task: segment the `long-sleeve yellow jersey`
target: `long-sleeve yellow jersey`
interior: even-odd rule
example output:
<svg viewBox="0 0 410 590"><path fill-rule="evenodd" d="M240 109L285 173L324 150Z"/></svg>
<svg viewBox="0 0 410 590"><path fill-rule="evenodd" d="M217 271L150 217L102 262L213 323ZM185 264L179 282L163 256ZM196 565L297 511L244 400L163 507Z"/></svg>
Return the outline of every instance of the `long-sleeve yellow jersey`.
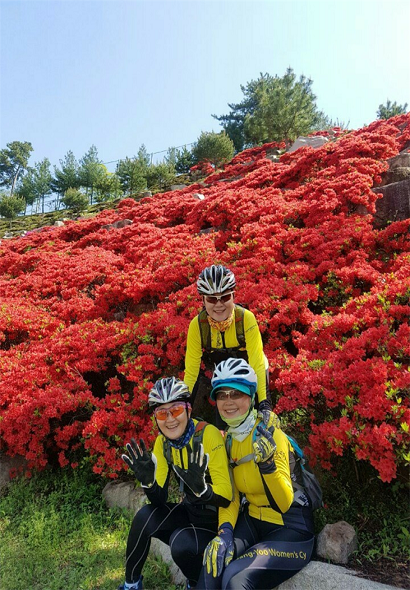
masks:
<svg viewBox="0 0 410 590"><path fill-rule="evenodd" d="M254 314L245 308L244 313L244 333L249 364L254 370L257 376L258 383L257 390L258 398L259 402L266 399L266 371L267 365L266 358L263 351L263 344L259 328ZM185 360L185 368L184 381L192 393L193 389L198 377L203 353L199 323L197 315L190 323L188 331ZM210 327L211 337L211 344L212 350L219 350L237 347L240 345L237 338L235 322L224 332L223 340L220 332L214 328Z"/></svg>
<svg viewBox="0 0 410 590"><path fill-rule="evenodd" d="M209 454L208 473L213 494L211 499L207 497L206 503L218 506L222 503L226 504L233 498L232 487L229 471L227 456L223 439L220 431L213 425L207 424L203 431L202 442L204 449L204 453ZM157 465L155 479L156 484L163 490L162 494L158 496L159 489L154 495L161 501L166 501L166 493L171 467L164 452L166 439L161 433L157 438L154 445L153 452L157 461ZM187 470L188 462L188 450L192 448L193 440L192 437L188 445L180 450L173 447L168 447L170 450L170 459L172 464ZM150 499L154 500L153 495L150 489L146 489L147 494ZM198 421L194 420L196 426Z"/></svg>
<svg viewBox="0 0 410 590"><path fill-rule="evenodd" d="M253 459L243 462L233 468L234 491L234 499L228 507L220 507L219 512L219 526L226 521L235 526L239 513L241 498L245 496L248 506L249 515L257 519L302 531L312 532L314 527L312 512L309 506L302 506L295 502L290 469L290 457L293 449L289 440L280 428L275 428L273 435L276 446L274 457L276 468L272 473L261 473L258 466ZM229 453L231 461L236 462L243 458L253 454L254 432L261 419L257 419L254 428L244 441L232 440ZM273 500L276 506L272 508L266 489Z"/></svg>

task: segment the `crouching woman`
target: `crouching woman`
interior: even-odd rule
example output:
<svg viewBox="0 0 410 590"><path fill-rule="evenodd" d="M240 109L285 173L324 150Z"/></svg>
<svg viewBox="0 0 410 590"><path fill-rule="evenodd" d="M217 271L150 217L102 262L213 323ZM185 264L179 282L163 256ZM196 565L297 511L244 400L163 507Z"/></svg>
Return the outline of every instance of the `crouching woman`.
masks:
<svg viewBox="0 0 410 590"><path fill-rule="evenodd" d="M142 570L148 554L152 537L157 538L169 545L172 557L187 579L187 588L195 587L202 567L203 551L218 529L218 506L228 507L232 498L232 486L230 480L227 457L222 436L217 428L209 424L199 423L191 418L190 393L186 384L176 377L159 379L149 393L148 400L150 407L154 409L154 415L160 434L156 439L152 453L147 450L144 442L141 438L139 444L133 439L126 446L128 451L122 457L140 482L150 503L140 509L134 518L129 533L126 552L125 582L118 590L141 590L143 586ZM168 502L168 484L173 471L183 492L183 500L179 503Z"/></svg>
<svg viewBox="0 0 410 590"><path fill-rule="evenodd" d="M310 561L314 544L314 529L312 509L308 497L302 492L295 495L292 484L294 461L293 450L287 437L279 427L274 428L273 424L267 428L257 415L254 405L257 377L247 362L241 359L228 359L217 366L213 375L211 398L216 401L218 412L227 425L226 440L228 457L233 468L234 490L234 499L230 505L220 509L218 534L208 545L204 554L204 566L197 588L232 590L264 590L274 588L299 571Z"/></svg>

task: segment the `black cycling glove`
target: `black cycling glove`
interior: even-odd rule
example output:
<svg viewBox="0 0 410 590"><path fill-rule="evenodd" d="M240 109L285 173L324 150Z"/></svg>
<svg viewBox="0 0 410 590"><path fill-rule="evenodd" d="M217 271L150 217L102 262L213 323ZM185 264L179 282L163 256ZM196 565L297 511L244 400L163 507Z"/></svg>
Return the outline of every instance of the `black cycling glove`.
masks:
<svg viewBox="0 0 410 590"><path fill-rule="evenodd" d="M198 497L202 497L208 489L208 487L205 481L205 476L209 460L209 455L204 453L202 442L199 445L194 443L192 452L188 452L188 465L186 471L179 466L173 465L174 470L178 476L191 491Z"/></svg>
<svg viewBox="0 0 410 590"><path fill-rule="evenodd" d="M131 443L127 443L126 446L129 455L123 453L122 458L132 470L137 478L141 483L142 486L149 488L154 484L157 463L155 455L149 452L146 448L145 441L141 438L139 447L137 443L132 437Z"/></svg>

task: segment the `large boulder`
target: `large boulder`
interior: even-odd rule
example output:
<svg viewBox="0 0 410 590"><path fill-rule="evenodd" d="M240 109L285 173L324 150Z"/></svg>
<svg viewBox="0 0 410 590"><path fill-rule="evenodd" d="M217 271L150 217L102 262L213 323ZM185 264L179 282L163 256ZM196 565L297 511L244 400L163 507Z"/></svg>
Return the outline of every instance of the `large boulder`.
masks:
<svg viewBox="0 0 410 590"><path fill-rule="evenodd" d="M317 148L323 145L328 142L328 138L323 136L304 137L302 136L297 138L293 144L287 149L287 152L292 152L302 147L308 147Z"/></svg>
<svg viewBox="0 0 410 590"><path fill-rule="evenodd" d="M353 527L345 521L340 521L333 524L327 524L319 534L317 540L317 555L322 558L338 564L347 564L349 557L357 548L358 542L356 533Z"/></svg>
<svg viewBox="0 0 410 590"><path fill-rule="evenodd" d="M410 218L410 177L404 180L379 187L373 189L374 192L383 196L376 201L376 210L374 220L374 226L378 228L385 227L390 222L404 220Z"/></svg>

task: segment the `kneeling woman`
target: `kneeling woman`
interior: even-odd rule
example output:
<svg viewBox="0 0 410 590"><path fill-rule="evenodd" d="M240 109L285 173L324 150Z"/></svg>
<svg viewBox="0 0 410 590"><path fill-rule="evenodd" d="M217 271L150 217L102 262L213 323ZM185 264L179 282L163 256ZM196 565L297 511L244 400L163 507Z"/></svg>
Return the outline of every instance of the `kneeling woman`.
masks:
<svg viewBox="0 0 410 590"><path fill-rule="evenodd" d="M152 454L148 451L142 438L138 446L134 438L127 446L128 454L122 456L140 482L150 502L137 513L131 526L127 543L125 581L119 590L139 590L143 589L141 572L149 551L151 538L156 537L170 546L172 558L187 578L187 588L194 587L201 571L203 551L218 530L218 506L228 507L232 498L232 486L230 480L227 457L221 433L215 426L191 420L190 392L184 382L172 377L158 380L148 395L149 404L154 410L154 414L160 433L155 442ZM167 502L169 478L173 470L185 495L181 503Z"/></svg>
<svg viewBox="0 0 410 590"><path fill-rule="evenodd" d="M294 496L292 480L297 478L292 448L286 435L277 427L266 428L254 409L254 399L257 382L256 374L246 361L239 359L228 359L217 366L213 375L211 399L215 400L220 415L227 424L226 445L233 471L234 487L234 499L228 508L220 508L220 528L217 537L210 542L204 553L204 569L198 583L198 588L232 590L272 589L299 571L310 561L314 543L314 532L313 517L309 499L303 491Z"/></svg>

